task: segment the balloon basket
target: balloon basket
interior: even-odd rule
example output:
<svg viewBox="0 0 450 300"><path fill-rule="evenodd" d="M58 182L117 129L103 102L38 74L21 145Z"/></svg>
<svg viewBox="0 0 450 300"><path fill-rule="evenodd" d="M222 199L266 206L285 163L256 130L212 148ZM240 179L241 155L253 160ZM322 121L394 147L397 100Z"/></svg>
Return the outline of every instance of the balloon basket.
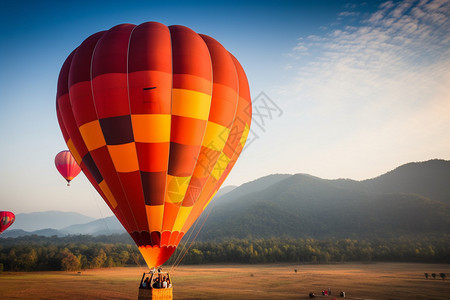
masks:
<svg viewBox="0 0 450 300"><path fill-rule="evenodd" d="M172 300L173 298L173 288L155 289L156 288L149 289L139 288L138 300L152 299L155 300L155 299L162 300Z"/></svg>
<svg viewBox="0 0 450 300"><path fill-rule="evenodd" d="M160 270L153 270L147 273L144 272L140 282L139 287L138 300L144 300L148 299L159 300L173 300L173 289L171 285L171 281L170 276L168 272L163 272ZM162 281L167 280L171 286L167 287L162 287Z"/></svg>

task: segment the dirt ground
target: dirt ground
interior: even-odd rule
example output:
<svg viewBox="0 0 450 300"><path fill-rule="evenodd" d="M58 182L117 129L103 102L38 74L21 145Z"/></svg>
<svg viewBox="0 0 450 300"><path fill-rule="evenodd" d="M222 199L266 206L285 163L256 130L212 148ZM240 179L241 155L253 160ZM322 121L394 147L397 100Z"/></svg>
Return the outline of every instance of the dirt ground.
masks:
<svg viewBox="0 0 450 300"><path fill-rule="evenodd" d="M450 299L450 265L442 264L385 263L370 264L303 265L284 264L270 265L221 265L199 266L181 266L170 272L174 286L174 299L307 299L310 292L320 295L322 290L331 289L333 296L323 297L327 299L338 298L341 291L345 291L347 299ZM6 272L0 275L0 299L137 299L138 287L142 274L147 269L134 267L91 270L82 271L80 275L76 272L38 272L20 273ZM424 279L426 273L447 273L447 279Z"/></svg>

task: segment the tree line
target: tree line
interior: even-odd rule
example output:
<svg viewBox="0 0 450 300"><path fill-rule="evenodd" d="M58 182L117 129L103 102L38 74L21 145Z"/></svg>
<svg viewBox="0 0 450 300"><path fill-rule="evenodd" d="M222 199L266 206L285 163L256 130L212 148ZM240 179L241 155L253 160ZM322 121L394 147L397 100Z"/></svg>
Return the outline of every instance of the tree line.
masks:
<svg viewBox="0 0 450 300"><path fill-rule="evenodd" d="M450 263L450 246L449 239L431 238L402 237L393 239L356 240L352 239L328 239L324 240L312 239L275 238L248 240L236 239L223 242L199 242L193 243L181 262L187 264L222 263L275 263L282 262L305 263L361 262L405 262ZM175 260L178 250L171 259Z"/></svg>
<svg viewBox="0 0 450 300"><path fill-rule="evenodd" d="M236 263L244 263L248 264L288 262L297 263L324 263L366 261L381 262L429 262L450 263L450 246L449 239L435 238L409 238L403 237L390 240L375 240L331 239L324 240L310 239L276 238L247 240L235 239L219 242L197 242L190 244L181 244L166 265L170 266L178 262L182 257L181 264ZM23 238L12 238L0 239L0 271L42 271L57 270L74 271L93 268L119 267L129 265L146 265L139 251L130 238L125 235L95 237L86 236L58 237L43 237L35 236Z"/></svg>
<svg viewBox="0 0 450 300"><path fill-rule="evenodd" d="M79 244L72 243L64 245L37 245L35 244L0 247L0 271L48 271L55 270L76 271L86 269L96 268L119 267L127 265L143 265L145 263L137 247L129 244L109 244L101 243Z"/></svg>

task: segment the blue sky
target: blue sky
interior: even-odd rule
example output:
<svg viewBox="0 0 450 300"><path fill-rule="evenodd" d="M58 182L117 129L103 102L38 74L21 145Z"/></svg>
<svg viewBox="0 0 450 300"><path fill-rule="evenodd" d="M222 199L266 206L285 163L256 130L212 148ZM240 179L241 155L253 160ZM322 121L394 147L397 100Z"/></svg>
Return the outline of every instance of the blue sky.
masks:
<svg viewBox="0 0 450 300"><path fill-rule="evenodd" d="M272 173L306 173L325 178L349 178L360 180L375 177L407 162L428 160L434 158L450 159L450 98L450 2L442 0L392 1L359 1L321 0L317 1L36 1L2 1L0 5L0 134L2 138L0 150L0 210L10 210L17 213L50 210L76 211L97 217L111 214L81 173L68 189L54 166L54 156L66 147L57 123L55 109L56 83L60 67L69 53L91 34L121 23L139 24L148 21L157 21L167 25L180 24L215 38L237 57L246 71L258 115L254 117L251 141L224 185L238 185Z"/></svg>

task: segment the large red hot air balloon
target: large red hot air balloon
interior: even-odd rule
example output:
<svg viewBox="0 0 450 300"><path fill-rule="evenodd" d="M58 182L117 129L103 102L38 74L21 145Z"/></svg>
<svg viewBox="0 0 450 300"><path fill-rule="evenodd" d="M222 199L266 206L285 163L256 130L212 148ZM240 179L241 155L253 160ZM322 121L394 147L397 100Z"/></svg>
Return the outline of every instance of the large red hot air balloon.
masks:
<svg viewBox="0 0 450 300"><path fill-rule="evenodd" d="M150 268L160 266L171 256L183 236L206 207L233 167L245 144L251 123L251 100L247 78L239 62L218 42L209 36L198 34L187 27L176 25L168 27L155 21L138 25L122 24L90 36L70 54L63 65L59 76L56 106L59 124L68 147L83 171L134 240Z"/></svg>
<svg viewBox="0 0 450 300"><path fill-rule="evenodd" d="M15 215L11 212L7 211L0 211L0 234L14 223L15 219Z"/></svg>
<svg viewBox="0 0 450 300"><path fill-rule="evenodd" d="M69 150L65 150L58 153L55 158L55 164L57 169L62 176L67 180L67 185L69 186L70 185L70 181L74 178L80 173L81 169L78 164L75 160Z"/></svg>

